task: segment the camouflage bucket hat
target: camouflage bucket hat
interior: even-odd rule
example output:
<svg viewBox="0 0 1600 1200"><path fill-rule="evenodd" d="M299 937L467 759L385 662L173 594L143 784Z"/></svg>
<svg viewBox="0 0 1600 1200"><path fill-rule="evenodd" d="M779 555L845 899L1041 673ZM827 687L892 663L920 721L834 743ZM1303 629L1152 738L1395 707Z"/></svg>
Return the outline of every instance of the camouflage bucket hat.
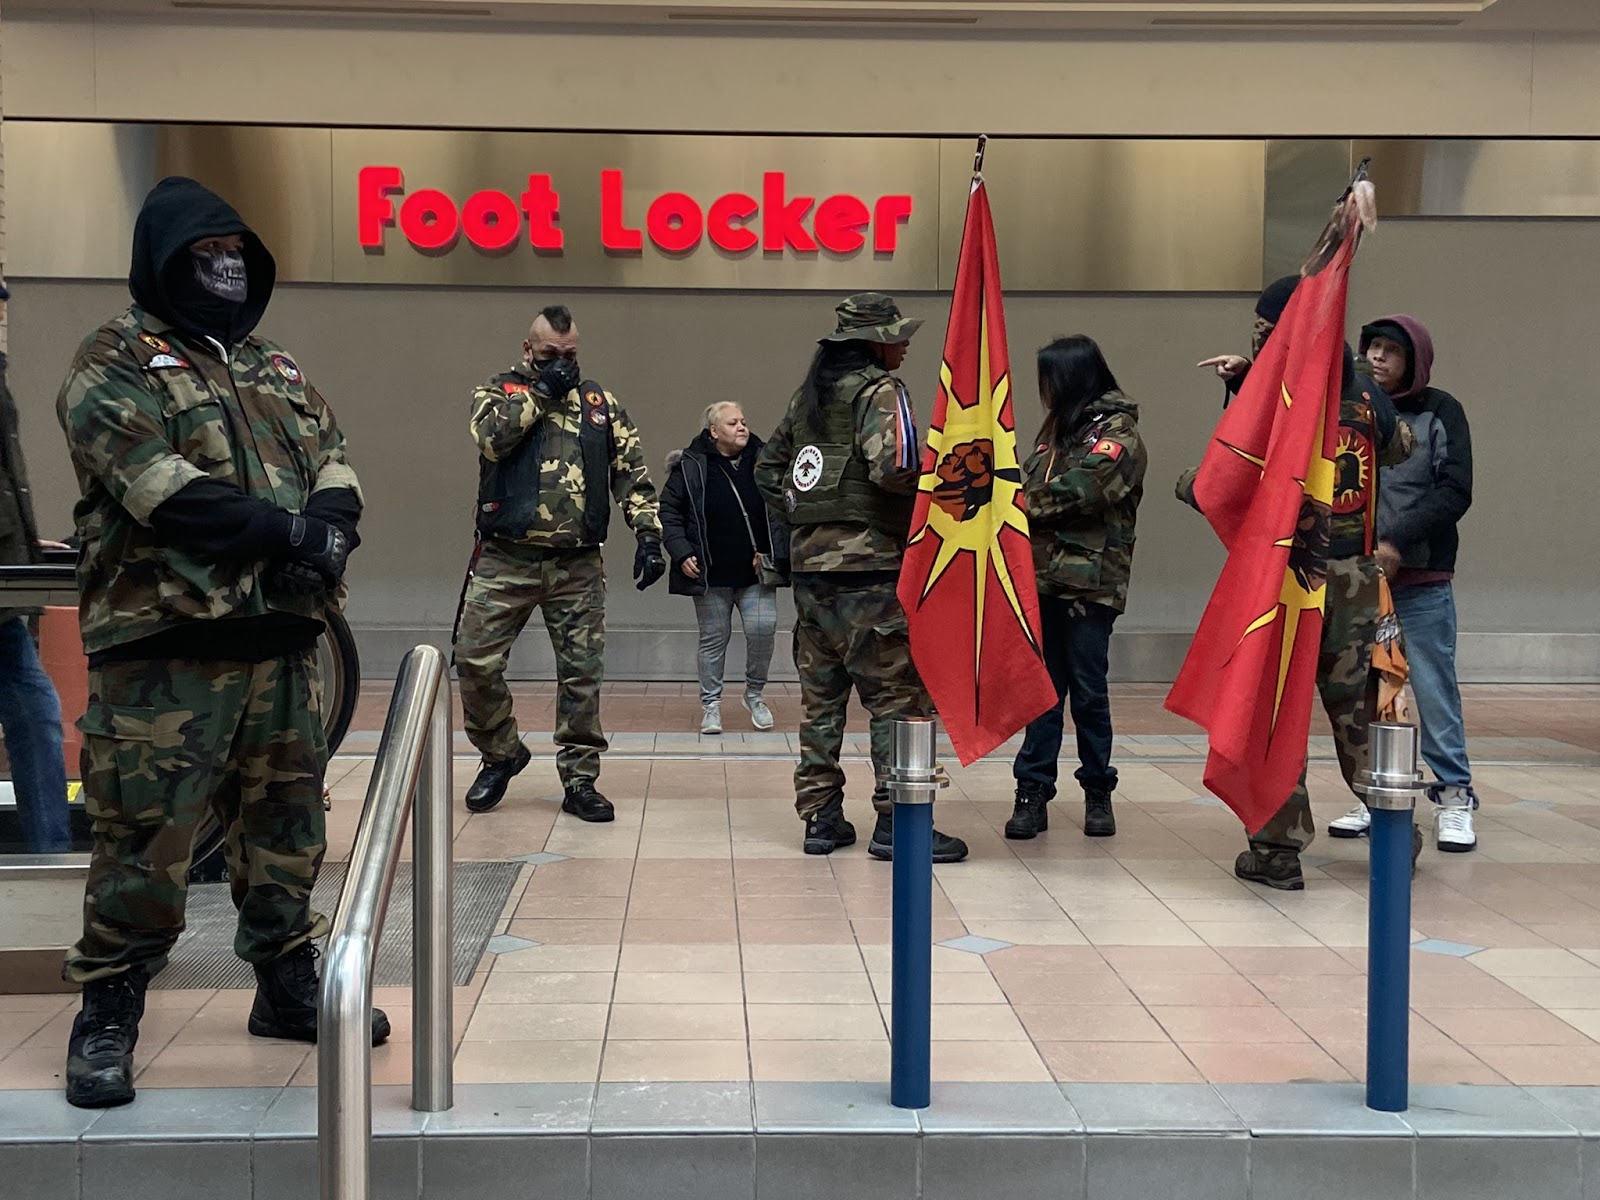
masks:
<svg viewBox="0 0 1600 1200"><path fill-rule="evenodd" d="M850 296L836 307L837 327L835 333L818 340L824 342L863 341L884 344L906 343L923 323L923 319L903 317L893 297L882 293L866 292Z"/></svg>

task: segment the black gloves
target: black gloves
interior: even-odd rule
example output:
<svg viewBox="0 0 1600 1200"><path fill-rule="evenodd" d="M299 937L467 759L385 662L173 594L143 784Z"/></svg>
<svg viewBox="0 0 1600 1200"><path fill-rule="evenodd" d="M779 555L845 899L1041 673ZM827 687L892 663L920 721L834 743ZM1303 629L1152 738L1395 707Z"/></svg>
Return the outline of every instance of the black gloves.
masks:
<svg viewBox="0 0 1600 1200"><path fill-rule="evenodd" d="M666 566L660 540L652 534L639 536L633 571L637 589L643 591L658 581L665 572Z"/></svg>
<svg viewBox="0 0 1600 1200"><path fill-rule="evenodd" d="M277 565L267 579L267 588L271 592L283 595L324 597L332 586L316 568L301 562L285 562Z"/></svg>
<svg viewBox="0 0 1600 1200"><path fill-rule="evenodd" d="M342 579L351 547L347 537L330 523L300 514L281 512L274 520L271 541L274 555L311 570L322 580L325 588L335 588ZM309 581L303 570L295 574L302 585ZM280 570L279 576L288 574Z"/></svg>
<svg viewBox="0 0 1600 1200"><path fill-rule="evenodd" d="M577 363L567 358L557 358L541 364L536 383L538 388L552 399L562 399L582 381Z"/></svg>

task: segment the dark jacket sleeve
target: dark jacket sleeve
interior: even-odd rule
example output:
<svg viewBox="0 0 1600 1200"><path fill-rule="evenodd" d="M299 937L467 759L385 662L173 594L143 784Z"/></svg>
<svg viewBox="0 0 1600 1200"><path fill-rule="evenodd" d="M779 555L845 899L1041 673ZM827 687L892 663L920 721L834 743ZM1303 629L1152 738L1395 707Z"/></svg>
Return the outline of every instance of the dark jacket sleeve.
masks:
<svg viewBox="0 0 1600 1200"><path fill-rule="evenodd" d="M669 472L662 491L660 509L664 548L674 568L698 552L692 528L693 516L690 510L689 487L686 477L687 454Z"/></svg>
<svg viewBox="0 0 1600 1200"><path fill-rule="evenodd" d="M360 499L352 489L340 487L327 488L314 492L306 504L304 514L324 521L338 529L346 537L352 551L362 543L356 528L362 513L362 505Z"/></svg>
<svg viewBox="0 0 1600 1200"><path fill-rule="evenodd" d="M1455 526L1471 506L1473 465L1469 424L1462 405L1449 393L1435 392L1430 398L1434 415L1444 433L1445 453L1442 461L1434 466L1434 487L1397 514L1389 532L1390 540L1403 549L1433 537Z"/></svg>
<svg viewBox="0 0 1600 1200"><path fill-rule="evenodd" d="M157 506L150 514L150 524L160 542L179 547L201 557L238 561L266 558L276 550L273 541L273 522L283 511L261 497L249 496L232 483L207 478L192 481Z"/></svg>

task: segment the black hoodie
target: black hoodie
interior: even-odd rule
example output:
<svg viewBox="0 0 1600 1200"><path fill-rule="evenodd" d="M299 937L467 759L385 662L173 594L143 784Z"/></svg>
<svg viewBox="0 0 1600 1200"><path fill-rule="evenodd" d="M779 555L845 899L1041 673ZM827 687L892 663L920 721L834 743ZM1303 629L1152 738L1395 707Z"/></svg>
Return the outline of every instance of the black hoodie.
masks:
<svg viewBox="0 0 1600 1200"><path fill-rule="evenodd" d="M193 179L176 176L164 179L149 193L135 223L128 287L136 304L144 311L190 334L211 338L231 347L254 331L272 296L276 273L275 262L259 238L227 202ZM202 238L241 235L248 287L246 300L236 306L211 295L199 286L188 248Z"/></svg>

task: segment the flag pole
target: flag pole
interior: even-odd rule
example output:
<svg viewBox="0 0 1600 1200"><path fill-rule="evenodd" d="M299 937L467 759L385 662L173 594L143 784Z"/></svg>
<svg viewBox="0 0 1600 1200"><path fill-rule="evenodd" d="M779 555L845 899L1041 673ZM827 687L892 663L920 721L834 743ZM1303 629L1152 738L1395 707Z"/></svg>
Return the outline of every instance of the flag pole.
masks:
<svg viewBox="0 0 1600 1200"><path fill-rule="evenodd" d="M988 134L980 134L977 140L973 168L973 176L975 181L982 179L983 165L988 138Z"/></svg>

